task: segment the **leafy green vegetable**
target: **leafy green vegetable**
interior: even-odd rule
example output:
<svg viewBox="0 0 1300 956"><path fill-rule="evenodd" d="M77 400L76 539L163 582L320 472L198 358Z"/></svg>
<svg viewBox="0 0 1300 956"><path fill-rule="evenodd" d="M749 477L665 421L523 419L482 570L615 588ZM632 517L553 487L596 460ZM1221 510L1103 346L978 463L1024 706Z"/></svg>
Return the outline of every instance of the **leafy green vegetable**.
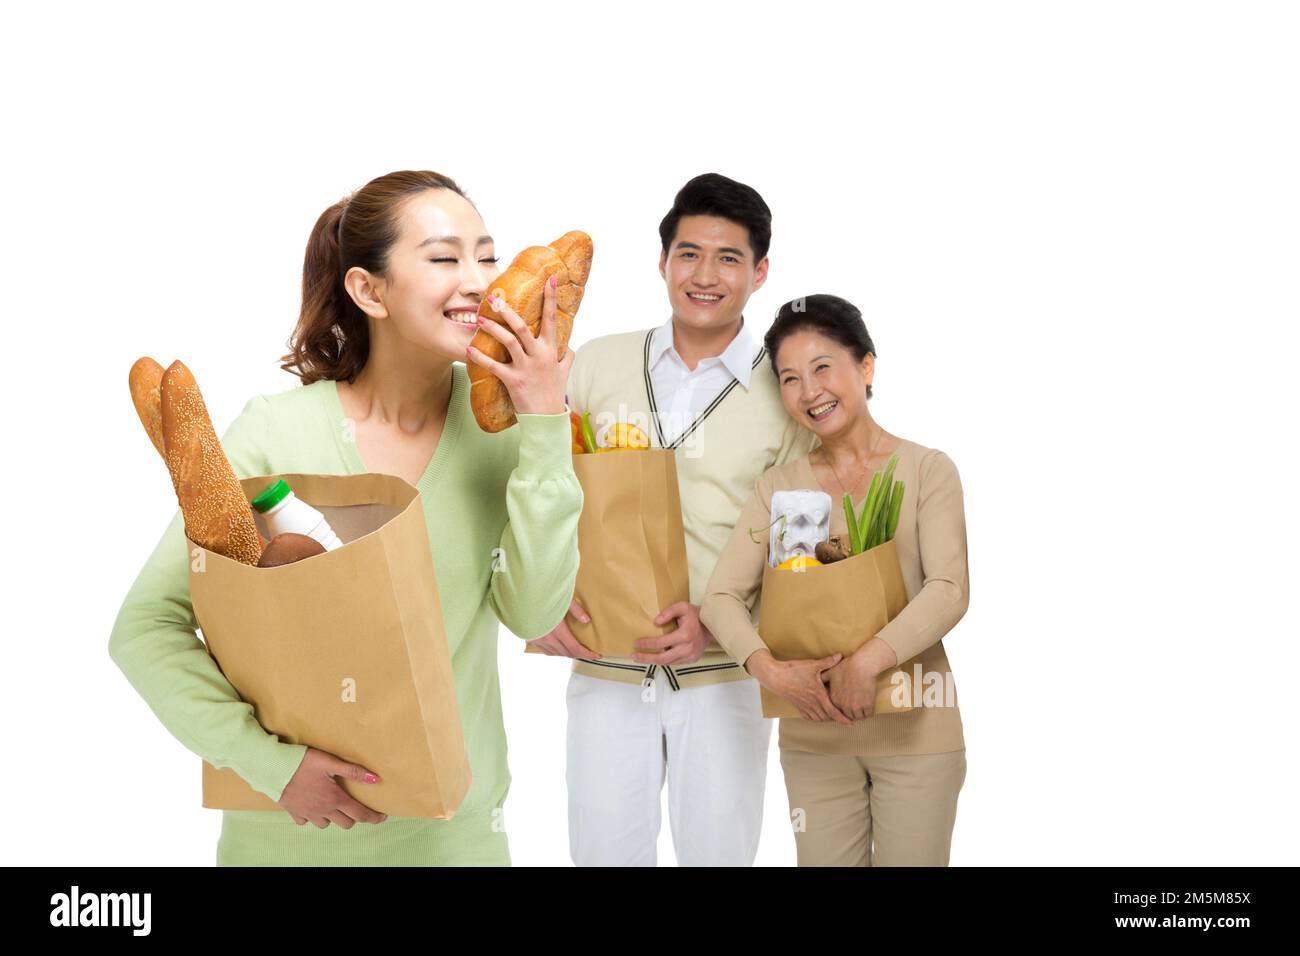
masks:
<svg viewBox="0 0 1300 956"><path fill-rule="evenodd" d="M859 528L859 538L864 547L869 533L868 518L881 491L881 473L874 473L872 478L867 496L864 502Z"/></svg>
<svg viewBox="0 0 1300 956"><path fill-rule="evenodd" d="M894 483L894 491L891 495L891 505L888 520L885 540L893 540L899 523L904 489L904 484L901 480Z"/></svg>
<svg viewBox="0 0 1300 956"><path fill-rule="evenodd" d="M849 544L853 555L862 553L893 539L900 519L905 483L892 479L898 460L895 454L889 460L884 470L874 474L867 494L862 503L860 512L856 513L850 495L843 495L843 502L849 534Z"/></svg>
<svg viewBox="0 0 1300 956"><path fill-rule="evenodd" d="M862 549L862 540L860 535L858 523L855 516L851 496L846 492L843 496L843 505L849 534L851 554L858 554Z"/></svg>

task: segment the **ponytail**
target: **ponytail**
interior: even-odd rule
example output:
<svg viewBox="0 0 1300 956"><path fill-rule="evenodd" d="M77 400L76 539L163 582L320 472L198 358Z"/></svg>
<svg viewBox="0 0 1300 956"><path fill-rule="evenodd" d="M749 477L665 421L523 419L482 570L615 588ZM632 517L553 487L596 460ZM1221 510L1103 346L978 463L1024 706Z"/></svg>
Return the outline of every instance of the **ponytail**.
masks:
<svg viewBox="0 0 1300 956"><path fill-rule="evenodd" d="M351 382L364 365L369 353L369 328L367 319L344 288L339 232L349 200L343 199L326 209L317 220L307 244L303 265L301 310L297 325L289 341L290 352L282 357L282 369L297 374L305 386L323 378L341 379Z"/></svg>

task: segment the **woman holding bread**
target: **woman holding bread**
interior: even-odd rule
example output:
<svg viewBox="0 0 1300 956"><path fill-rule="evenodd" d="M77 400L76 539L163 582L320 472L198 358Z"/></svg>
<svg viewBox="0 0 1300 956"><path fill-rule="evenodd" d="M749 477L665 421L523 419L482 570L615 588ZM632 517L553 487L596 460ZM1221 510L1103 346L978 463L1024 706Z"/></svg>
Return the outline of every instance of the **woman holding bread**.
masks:
<svg viewBox="0 0 1300 956"><path fill-rule="evenodd" d="M837 296L815 295L783 305L764 339L788 414L817 435L821 444L806 457L771 468L761 476L710 578L700 618L731 655L768 690L792 702L802 717L780 719L779 744L801 866L947 865L958 796L966 774L964 735L942 639L964 614L969 600L963 497L956 467L945 453L893 435L877 424L868 410L876 351L857 308ZM898 456L894 475L907 489L894 539L908 598L905 608L851 655L812 660L776 660L751 621L769 555L767 535L773 492L802 489L825 491L836 504L831 510L830 535L847 535L847 522L839 503L847 492L855 504L865 498L874 472L881 471L892 456ZM899 663L910 677L919 666L925 698L903 713L873 714L878 676Z"/></svg>
<svg viewBox="0 0 1300 956"><path fill-rule="evenodd" d="M179 512L128 593L112 633L110 654L170 731L212 765L231 768L285 811L225 811L217 855L218 865L509 865L509 851L500 816L509 783L496 656L498 620L529 640L548 633L565 614L578 563L576 529L583 496L571 465L569 416L563 393L572 353L558 361L554 284L546 284L542 323L536 335L499 299L503 325L478 319L479 304L500 272L491 239L476 208L451 179L430 171L405 171L382 176L322 213L305 252L302 311L282 367L300 377L302 386L251 399L220 441L239 478L280 473L397 474L419 489L426 518L472 778L471 788L451 821L384 817L348 796L335 777L374 782L372 771L303 745L286 744L261 727L197 639L187 577L188 546ZM467 360L499 375L517 414L517 426L490 434L473 420ZM510 354L509 364L492 360L469 344L481 324Z"/></svg>

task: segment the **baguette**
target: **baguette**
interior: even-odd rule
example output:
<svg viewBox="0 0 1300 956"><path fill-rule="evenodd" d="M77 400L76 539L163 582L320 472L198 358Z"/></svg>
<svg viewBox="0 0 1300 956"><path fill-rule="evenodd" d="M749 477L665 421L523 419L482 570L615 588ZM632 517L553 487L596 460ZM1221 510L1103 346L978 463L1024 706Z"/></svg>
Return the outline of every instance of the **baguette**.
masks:
<svg viewBox="0 0 1300 956"><path fill-rule="evenodd" d="M166 456L161 418L161 403L160 386L164 371L160 364L149 357L142 357L132 366L129 376L130 391L136 411L151 441L161 457L165 460Z"/></svg>
<svg viewBox="0 0 1300 956"><path fill-rule="evenodd" d="M163 457L171 477L184 518L186 535L193 543L242 563L256 565L264 549L247 498L220 444L193 376L181 362L175 361L162 375L158 388ZM144 407L148 413L152 401L146 389ZM148 432L151 423L141 414ZM151 374L145 365L142 375ZM137 392L133 378L133 398Z"/></svg>
<svg viewBox="0 0 1300 956"><path fill-rule="evenodd" d="M578 310L590 271L593 252L592 241L586 233L574 230L546 246L535 246L524 249L491 285L489 290L499 294L535 336L540 334L545 282L552 276L556 276L556 337L557 357L562 360L565 356L574 318ZM498 377L475 362L467 365L471 385L470 402L476 421L485 432L498 432L516 423L516 411L507 389ZM511 361L507 346L480 328L470 343L488 357L504 364ZM484 297L477 312L479 316L509 327Z"/></svg>

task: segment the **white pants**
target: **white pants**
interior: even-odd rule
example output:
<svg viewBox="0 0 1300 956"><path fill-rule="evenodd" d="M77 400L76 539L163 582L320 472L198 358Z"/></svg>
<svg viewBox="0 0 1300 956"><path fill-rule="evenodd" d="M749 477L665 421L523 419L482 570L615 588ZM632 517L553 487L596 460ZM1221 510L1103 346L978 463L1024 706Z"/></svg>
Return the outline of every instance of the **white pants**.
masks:
<svg viewBox="0 0 1300 956"><path fill-rule="evenodd" d="M760 837L771 721L762 717L758 684L750 679L672 690L659 667L652 685L641 686L572 674L568 687L567 772L570 848L576 866L655 866L663 780L668 780L670 825L678 864L690 866L752 866Z"/></svg>

